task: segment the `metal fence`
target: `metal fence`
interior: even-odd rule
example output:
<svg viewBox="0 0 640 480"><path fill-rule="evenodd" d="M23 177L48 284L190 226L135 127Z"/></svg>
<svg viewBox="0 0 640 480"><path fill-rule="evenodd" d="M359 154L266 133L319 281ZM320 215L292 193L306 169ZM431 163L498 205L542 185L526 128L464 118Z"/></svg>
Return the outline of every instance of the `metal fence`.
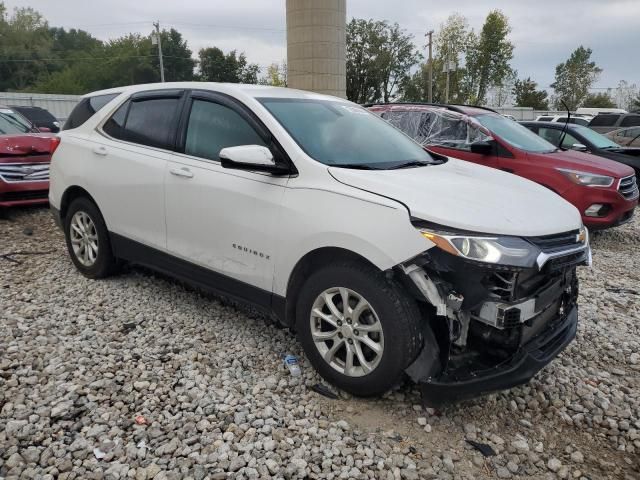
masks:
<svg viewBox="0 0 640 480"><path fill-rule="evenodd" d="M0 92L0 105L13 106L36 106L44 108L50 112L61 121L66 119L81 97L80 95L44 94L20 92Z"/></svg>

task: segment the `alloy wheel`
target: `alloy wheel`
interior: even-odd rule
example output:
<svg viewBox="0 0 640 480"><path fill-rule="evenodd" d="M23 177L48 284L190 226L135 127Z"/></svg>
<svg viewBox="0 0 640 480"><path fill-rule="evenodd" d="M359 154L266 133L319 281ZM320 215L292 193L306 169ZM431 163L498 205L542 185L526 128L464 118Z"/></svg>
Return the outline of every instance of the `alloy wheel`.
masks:
<svg viewBox="0 0 640 480"><path fill-rule="evenodd" d="M310 318L311 335L315 345L322 357L332 368L349 377L360 377L371 373L379 364L384 351L384 338L382 326L378 316L369 302L361 295L354 291L344 287L333 287L322 292L316 299L312 307Z"/></svg>
<svg viewBox="0 0 640 480"><path fill-rule="evenodd" d="M82 211L78 211L73 216L70 223L70 239L74 254L79 262L86 267L90 267L96 262L98 255L99 243L97 230L93 221L89 215Z"/></svg>

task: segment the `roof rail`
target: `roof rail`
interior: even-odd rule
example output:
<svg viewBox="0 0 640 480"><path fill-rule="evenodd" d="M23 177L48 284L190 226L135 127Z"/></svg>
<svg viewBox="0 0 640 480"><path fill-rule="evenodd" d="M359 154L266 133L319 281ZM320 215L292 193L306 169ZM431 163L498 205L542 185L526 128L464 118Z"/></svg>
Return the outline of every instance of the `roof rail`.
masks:
<svg viewBox="0 0 640 480"><path fill-rule="evenodd" d="M389 102L385 103L383 102L381 103L372 103L362 104L363 107L367 108L375 106L398 105L411 105L432 106L436 107L445 108L458 113L465 113L463 108L475 108L484 110L489 111L493 113L499 114L499 112L488 107L472 105L462 104L445 104L422 102Z"/></svg>

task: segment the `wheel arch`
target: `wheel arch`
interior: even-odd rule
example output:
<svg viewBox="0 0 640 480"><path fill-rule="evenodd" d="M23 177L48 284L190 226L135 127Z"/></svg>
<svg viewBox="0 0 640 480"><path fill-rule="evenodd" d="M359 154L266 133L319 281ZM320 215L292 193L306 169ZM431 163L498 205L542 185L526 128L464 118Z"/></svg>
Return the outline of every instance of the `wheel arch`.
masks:
<svg viewBox="0 0 640 480"><path fill-rule="evenodd" d="M61 198L60 209L60 218L64 221L69 207L74 200L78 198L83 197L87 198L90 200L99 208L96 201L86 189L77 185L74 185L67 188L64 192Z"/></svg>
<svg viewBox="0 0 640 480"><path fill-rule="evenodd" d="M351 261L369 266L379 272L381 271L375 264L363 256L349 249L338 247L322 247L313 250L304 255L295 265L288 279L284 304L283 320L287 327L293 328L295 324L297 299L304 283L305 278L320 267L326 265L330 262L337 262Z"/></svg>

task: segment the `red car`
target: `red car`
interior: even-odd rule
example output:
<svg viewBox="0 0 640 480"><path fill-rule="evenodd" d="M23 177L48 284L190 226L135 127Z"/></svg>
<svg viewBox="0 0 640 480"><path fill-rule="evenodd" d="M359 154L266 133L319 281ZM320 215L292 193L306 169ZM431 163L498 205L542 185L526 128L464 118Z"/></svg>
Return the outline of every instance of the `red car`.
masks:
<svg viewBox="0 0 640 480"><path fill-rule="evenodd" d="M28 121L12 109L5 107L0 107L0 208L33 204L44 204L48 203L49 177L49 167L51 155L58 143L59 139L51 134L38 132Z"/></svg>
<svg viewBox="0 0 640 480"><path fill-rule="evenodd" d="M581 152L569 150L561 150L516 122L506 118L492 110L478 107L411 104L370 105L369 109L412 137L430 151L510 172L538 183L554 191L578 208L582 215L584 224L593 229L603 229L619 225L630 221L638 201L639 193L634 170L629 166Z"/></svg>

